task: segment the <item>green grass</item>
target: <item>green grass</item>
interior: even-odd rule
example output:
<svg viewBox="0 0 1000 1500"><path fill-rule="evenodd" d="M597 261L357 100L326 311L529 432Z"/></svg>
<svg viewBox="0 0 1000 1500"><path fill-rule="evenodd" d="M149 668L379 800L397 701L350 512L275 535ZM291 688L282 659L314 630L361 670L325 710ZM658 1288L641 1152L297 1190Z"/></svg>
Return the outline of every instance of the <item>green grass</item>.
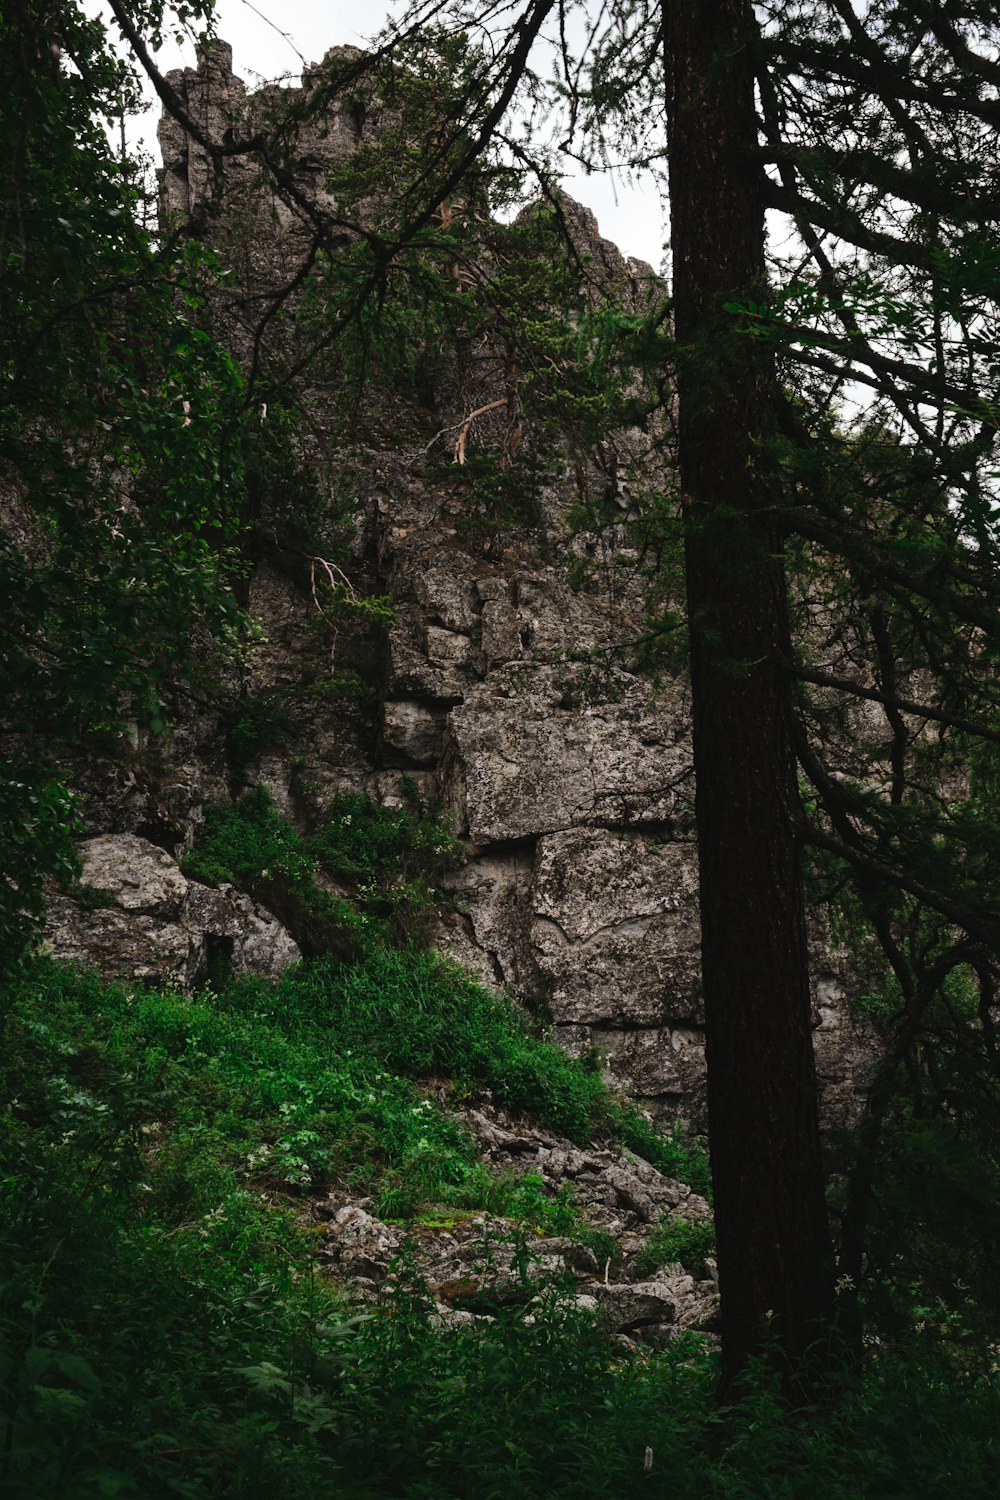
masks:
<svg viewBox="0 0 1000 1500"><path fill-rule="evenodd" d="M322 963L306 966L277 985L251 981L193 998L123 985L104 987L92 976L41 964L11 1025L24 1076L18 1082L19 1108L40 1119L94 1109L102 1119L110 1107L94 1090L125 1091L133 1131L147 1134L154 1153L161 1201L190 1213L211 1205L227 1183L248 1182L265 1191L288 1193L335 1183L392 1199L386 1211L403 1218L430 1199L474 1204L484 1193L501 1213L502 1186L483 1172L471 1135L411 1082L434 1056L417 1038L402 1035L407 1004L429 1006L447 991L442 969L438 995L420 976L435 967L428 955L411 955L412 974L403 956L377 950L367 965L338 969ZM510 1184L510 1201L531 1202L528 1216L542 1223L552 1209L543 1194ZM358 1001L389 996L394 985L396 1013L381 1030ZM29 1103L25 1079L34 1079L38 1096Z"/></svg>
<svg viewBox="0 0 1000 1500"><path fill-rule="evenodd" d="M678 1263L691 1272L697 1272L706 1257L715 1254L715 1237L714 1226L710 1221L694 1222L667 1215L654 1229L636 1260L635 1269L641 1275L651 1274L663 1266Z"/></svg>
<svg viewBox="0 0 1000 1500"><path fill-rule="evenodd" d="M357 1318L316 1265L316 1239L296 1211L304 1190L340 1180L375 1194L382 1211L448 1225L478 1208L548 1232L582 1233L572 1200L545 1198L538 1181L494 1178L476 1159L467 1135L413 1086L412 1075L455 1067L461 1077L580 1131L610 1110L598 1079L530 1035L515 1010L428 955L374 948L363 965L308 964L278 985L250 982L191 998L117 985L42 962L19 988L5 1042L0 1146L0 1493L29 1500L85 1500L105 1496L300 1500L304 1497L540 1500L642 1495L672 1500L993 1496L1000 1411L995 1372L928 1336L905 1350L885 1351L847 1385L840 1401L791 1421L761 1374L740 1407L722 1414L713 1406L714 1356L696 1338L665 1354L628 1357L553 1288L472 1328L443 1331L411 1265L376 1315ZM516 1261L528 1252L511 1227Z"/></svg>

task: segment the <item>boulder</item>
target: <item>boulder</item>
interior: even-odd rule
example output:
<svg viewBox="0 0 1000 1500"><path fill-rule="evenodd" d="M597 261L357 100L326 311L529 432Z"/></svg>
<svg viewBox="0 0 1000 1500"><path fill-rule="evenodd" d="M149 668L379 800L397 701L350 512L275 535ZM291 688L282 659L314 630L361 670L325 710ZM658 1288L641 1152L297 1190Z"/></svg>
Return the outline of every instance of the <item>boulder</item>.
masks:
<svg viewBox="0 0 1000 1500"><path fill-rule="evenodd" d="M46 931L47 950L54 958L94 964L106 979L126 979L187 988L207 977L211 961L218 960L234 975L254 972L276 977L301 956L297 945L276 918L246 895L226 886L217 890L186 879L175 860L161 848L134 834L108 834L84 841L80 848L83 865L79 891L54 895L49 904Z"/></svg>
<svg viewBox="0 0 1000 1500"><path fill-rule="evenodd" d="M610 1331L623 1332L639 1329L644 1325L658 1325L674 1323L677 1311L677 1298L671 1283L664 1281L652 1281L632 1283L606 1283L596 1281L587 1285L586 1293L596 1301L602 1321Z"/></svg>
<svg viewBox="0 0 1000 1500"><path fill-rule="evenodd" d="M552 668L536 671L513 664L507 681L474 686L450 715L445 773L447 784L464 790L464 812L470 838L479 844L514 840L581 826L636 822L668 824L685 797L691 755L686 733L677 716L659 712L644 692L633 689L620 701L591 703L575 708L560 708L564 688Z"/></svg>
<svg viewBox="0 0 1000 1500"><path fill-rule="evenodd" d="M440 758L444 729L443 716L426 705L410 700L385 702L383 710L382 739L383 755L394 762L424 766L434 764Z"/></svg>

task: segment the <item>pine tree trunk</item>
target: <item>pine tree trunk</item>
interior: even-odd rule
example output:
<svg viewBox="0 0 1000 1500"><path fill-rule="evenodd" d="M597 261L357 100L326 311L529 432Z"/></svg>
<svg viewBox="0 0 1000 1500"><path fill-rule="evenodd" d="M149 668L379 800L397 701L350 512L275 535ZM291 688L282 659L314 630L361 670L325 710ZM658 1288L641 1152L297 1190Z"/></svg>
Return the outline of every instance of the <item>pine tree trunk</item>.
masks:
<svg viewBox="0 0 1000 1500"><path fill-rule="evenodd" d="M790 650L783 544L775 500L778 493L769 442L774 373L768 348L723 311L723 303L766 299L763 206L750 149L756 142L752 48L757 28L744 0L666 0L663 10L669 108L674 298L678 345L679 467L685 510L686 579L691 639L694 747L708 1074L709 1124L722 1300L723 1394L729 1394L749 1357L772 1344L789 1363L802 1359L821 1336L832 1310L832 1261L818 1129L789 680L783 668Z"/></svg>

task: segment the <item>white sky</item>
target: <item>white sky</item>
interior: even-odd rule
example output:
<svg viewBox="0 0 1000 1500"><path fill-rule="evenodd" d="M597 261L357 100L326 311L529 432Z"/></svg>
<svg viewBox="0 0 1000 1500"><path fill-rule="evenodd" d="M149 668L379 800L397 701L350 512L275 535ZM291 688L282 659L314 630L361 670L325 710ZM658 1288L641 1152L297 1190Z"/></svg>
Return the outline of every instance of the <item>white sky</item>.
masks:
<svg viewBox="0 0 1000 1500"><path fill-rule="evenodd" d="M364 45L381 28L391 13L399 16L406 7L383 0L252 0L216 0L216 33L233 47L234 71L251 86L289 74L295 77L301 69L300 54L308 62L319 61L330 47L343 44ZM565 182L568 192L595 212L603 235L617 244L625 254L639 257L657 267L662 264L665 233L659 198L653 185L640 189L611 179L609 173L585 175L567 172ZM155 59L162 71L195 64L194 42L189 40L183 47L166 41ZM154 134L159 106L153 104L138 127L138 136L156 163L160 162ZM93 11L105 18L112 36L116 35L115 23L98 0L94 0Z"/></svg>

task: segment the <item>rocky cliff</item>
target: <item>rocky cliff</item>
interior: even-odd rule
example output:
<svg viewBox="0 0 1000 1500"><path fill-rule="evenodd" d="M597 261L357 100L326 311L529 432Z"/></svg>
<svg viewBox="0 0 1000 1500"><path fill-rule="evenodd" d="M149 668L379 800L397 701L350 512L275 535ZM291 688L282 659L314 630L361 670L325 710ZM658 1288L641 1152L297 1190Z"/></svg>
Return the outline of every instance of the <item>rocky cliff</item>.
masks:
<svg viewBox="0 0 1000 1500"><path fill-rule="evenodd" d="M509 352L498 335L436 357L429 390L379 389L348 422L336 380L311 377L302 395L309 422L301 457L323 496L351 521L348 555L336 563L323 525L294 542L265 495L245 601L259 628L242 665L227 668L217 692L177 705L169 743L139 743L79 769L90 838L85 879L103 893L99 907L80 912L59 901L50 928L56 953L96 957L107 971L194 982L221 944L239 967L277 971L296 951L281 927L244 895L210 893L180 876L173 861L189 847L208 803L263 783L286 815L301 821L338 791L363 791L379 802L402 802L404 776L424 806L449 813L466 846L467 863L450 881L454 908L441 919L435 940L475 970L550 1016L555 1036L576 1055L596 1049L610 1073L657 1114L703 1125L703 1051L690 744L685 680L679 672L643 673L637 651L652 585L663 586L642 522L652 506L670 505L669 417L592 440L536 423L512 396ZM264 187L249 161L233 167L220 185L205 155L169 117L162 124L164 210L171 221L195 223L234 276L219 292L218 323L247 366L258 356L253 333L261 302L295 280L310 238L294 196ZM358 55L338 48L295 89L247 94L221 44L171 81L199 126L215 139L308 101L310 90ZM816 1046L829 1120L849 1112L868 1041L848 1012L844 966L817 920L814 959ZM321 195L328 176L386 127L372 98L354 86L297 134L293 181ZM641 311L659 291L651 268L621 256L584 208L563 203L589 297ZM517 520L477 524L471 458L514 452L525 502ZM319 608L317 584L392 601L386 629L342 629ZM303 333L288 299L276 321L285 353ZM233 722L252 728L234 756Z"/></svg>

